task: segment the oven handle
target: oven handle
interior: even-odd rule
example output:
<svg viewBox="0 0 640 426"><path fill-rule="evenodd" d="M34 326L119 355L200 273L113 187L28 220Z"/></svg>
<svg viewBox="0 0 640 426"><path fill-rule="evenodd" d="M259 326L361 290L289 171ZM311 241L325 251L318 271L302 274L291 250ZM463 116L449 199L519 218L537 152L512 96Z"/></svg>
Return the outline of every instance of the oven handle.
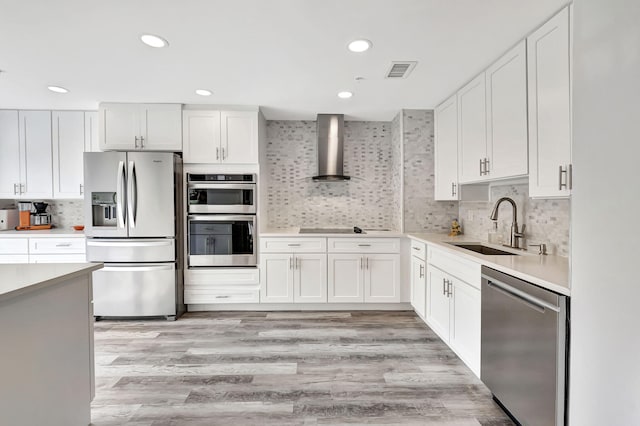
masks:
<svg viewBox="0 0 640 426"><path fill-rule="evenodd" d="M192 183L188 183L188 189L243 189L256 190L256 183L237 184L217 183L196 183L190 182Z"/></svg>
<svg viewBox="0 0 640 426"><path fill-rule="evenodd" d="M250 221L255 223L256 219L256 215L228 215L213 214L209 215L189 215L188 218L189 221L208 221L212 222L229 221Z"/></svg>

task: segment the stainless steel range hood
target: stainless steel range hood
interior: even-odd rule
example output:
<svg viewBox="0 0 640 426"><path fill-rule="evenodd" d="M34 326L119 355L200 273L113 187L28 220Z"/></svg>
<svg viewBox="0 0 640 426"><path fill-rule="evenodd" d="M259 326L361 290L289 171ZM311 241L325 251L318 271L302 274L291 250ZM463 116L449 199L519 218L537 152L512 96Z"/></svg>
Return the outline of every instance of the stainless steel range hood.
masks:
<svg viewBox="0 0 640 426"><path fill-rule="evenodd" d="M343 181L350 180L350 177L344 175L343 164L344 118L344 114L318 114L317 118L318 154L318 175L313 177L313 181Z"/></svg>

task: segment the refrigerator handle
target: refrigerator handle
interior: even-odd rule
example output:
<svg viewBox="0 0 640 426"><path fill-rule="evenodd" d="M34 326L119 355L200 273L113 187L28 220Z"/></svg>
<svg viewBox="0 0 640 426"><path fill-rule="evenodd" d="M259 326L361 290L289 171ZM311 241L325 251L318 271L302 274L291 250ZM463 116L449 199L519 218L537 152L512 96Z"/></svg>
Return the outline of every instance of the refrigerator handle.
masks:
<svg viewBox="0 0 640 426"><path fill-rule="evenodd" d="M125 228L125 211L123 207L123 194L125 191L124 184L125 186L125 168L124 161L119 161L118 168L117 181L116 196L117 222L119 228Z"/></svg>
<svg viewBox="0 0 640 426"><path fill-rule="evenodd" d="M135 187L134 181L135 177L135 164L133 160L128 162L127 199L127 203L128 207L127 210L130 230L131 229L135 228L135 199L137 198L137 194L134 195Z"/></svg>

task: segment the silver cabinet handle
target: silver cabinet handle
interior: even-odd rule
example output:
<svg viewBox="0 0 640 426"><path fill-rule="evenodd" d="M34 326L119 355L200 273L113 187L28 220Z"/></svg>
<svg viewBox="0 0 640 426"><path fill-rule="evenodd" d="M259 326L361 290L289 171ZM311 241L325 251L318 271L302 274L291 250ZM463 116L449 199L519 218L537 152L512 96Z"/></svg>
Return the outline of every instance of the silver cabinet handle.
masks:
<svg viewBox="0 0 640 426"><path fill-rule="evenodd" d="M222 160L225 160L226 158L226 154L225 149L226 148L222 147Z"/></svg>
<svg viewBox="0 0 640 426"><path fill-rule="evenodd" d="M135 136L134 147L137 148L138 148L138 144L139 138L138 136Z"/></svg>
<svg viewBox="0 0 640 426"><path fill-rule="evenodd" d="M564 166L560 165L559 168L559 174L558 179L559 177L559 182L558 189L560 190L564 189L568 189L567 180L568 182L568 170L562 167ZM563 184L563 175L567 176L565 181Z"/></svg>
<svg viewBox="0 0 640 426"><path fill-rule="evenodd" d="M454 182L452 182L452 196L456 196L456 183Z"/></svg>
<svg viewBox="0 0 640 426"><path fill-rule="evenodd" d="M289 268L292 269L293 269L293 256L290 256L289 259Z"/></svg>
<svg viewBox="0 0 640 426"><path fill-rule="evenodd" d="M369 247L372 245L370 244L358 244L359 247Z"/></svg>
<svg viewBox="0 0 640 426"><path fill-rule="evenodd" d="M14 195L18 194L18 185L20 184L15 183L14 186Z"/></svg>
<svg viewBox="0 0 640 426"><path fill-rule="evenodd" d="M483 174L483 160L481 159L479 159L479 175L482 176Z"/></svg>
<svg viewBox="0 0 640 426"><path fill-rule="evenodd" d="M369 267L369 259L367 256L366 261L366 268L368 271Z"/></svg>
<svg viewBox="0 0 640 426"><path fill-rule="evenodd" d="M84 186L83 184L79 184L79 192L81 196L84 192Z"/></svg>
<svg viewBox="0 0 640 426"><path fill-rule="evenodd" d="M287 245L290 247L298 247L302 245L298 243L297 243L291 243Z"/></svg>
<svg viewBox="0 0 640 426"><path fill-rule="evenodd" d="M21 194L26 193L26 185L21 183L20 185L19 183L20 193Z"/></svg>
<svg viewBox="0 0 640 426"><path fill-rule="evenodd" d="M216 160L219 160L220 158L220 148L218 147L216 147Z"/></svg>
<svg viewBox="0 0 640 426"><path fill-rule="evenodd" d="M56 247L70 247L71 245L71 243L60 243L56 244Z"/></svg>
<svg viewBox="0 0 640 426"><path fill-rule="evenodd" d="M143 148L144 148L144 138L142 135L140 138L140 147Z"/></svg>
<svg viewBox="0 0 640 426"><path fill-rule="evenodd" d="M572 164L569 164L568 167L568 173L567 177L568 189L571 190L573 185L572 184L572 179L573 181L572 174Z"/></svg>
<svg viewBox="0 0 640 426"><path fill-rule="evenodd" d="M228 295L220 295L216 296L216 299L225 299L231 297Z"/></svg>
<svg viewBox="0 0 640 426"><path fill-rule="evenodd" d="M420 248L416 247L412 247L412 249L416 251L420 251Z"/></svg>
<svg viewBox="0 0 640 426"><path fill-rule="evenodd" d="M360 259L360 269L364 269L364 263L363 265L364 259L362 256Z"/></svg>
<svg viewBox="0 0 640 426"><path fill-rule="evenodd" d="M300 269L300 259L296 257L295 262L296 260L296 269Z"/></svg>
<svg viewBox="0 0 640 426"><path fill-rule="evenodd" d="M420 264L422 265L418 265L420 266L420 271L419 278L424 278L424 265Z"/></svg>
<svg viewBox="0 0 640 426"><path fill-rule="evenodd" d="M452 281L447 280L447 297L451 297L453 293L452 292Z"/></svg>
<svg viewBox="0 0 640 426"><path fill-rule="evenodd" d="M485 174L486 175L490 174L490 168L489 170L490 160L487 158L485 158L484 166L484 170Z"/></svg>
<svg viewBox="0 0 640 426"><path fill-rule="evenodd" d="M446 295L446 280L447 279L443 278L443 295Z"/></svg>

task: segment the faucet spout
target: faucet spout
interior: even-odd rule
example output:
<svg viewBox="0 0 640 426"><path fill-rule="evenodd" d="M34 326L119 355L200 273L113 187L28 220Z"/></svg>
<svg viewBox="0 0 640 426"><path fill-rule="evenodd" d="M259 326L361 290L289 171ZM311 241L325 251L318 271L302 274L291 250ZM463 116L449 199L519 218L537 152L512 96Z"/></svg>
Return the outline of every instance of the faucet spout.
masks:
<svg viewBox="0 0 640 426"><path fill-rule="evenodd" d="M513 217L512 221L510 237L510 241L508 246L514 248L519 248L519 239L524 238L524 232L525 226L524 224L521 233L518 229L517 216L517 206L514 200L508 197L501 197L496 203L490 215L490 219L494 221L498 221L498 213L500 205L505 201L511 204Z"/></svg>

